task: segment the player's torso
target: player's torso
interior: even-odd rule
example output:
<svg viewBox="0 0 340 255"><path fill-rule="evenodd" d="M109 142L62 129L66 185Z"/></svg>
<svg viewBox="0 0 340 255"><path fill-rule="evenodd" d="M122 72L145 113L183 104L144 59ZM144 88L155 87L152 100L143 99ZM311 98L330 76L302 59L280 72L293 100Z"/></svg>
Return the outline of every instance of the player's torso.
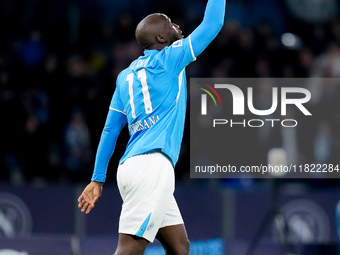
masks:
<svg viewBox="0 0 340 255"><path fill-rule="evenodd" d="M118 84L121 98L125 110L128 117L128 120L130 135L133 135L137 131L149 129L151 127L161 118L166 118L166 113L177 104L177 98L181 88L178 77L167 71L161 58L159 58L157 50L139 58L132 63L129 68L125 69L120 75Z"/></svg>

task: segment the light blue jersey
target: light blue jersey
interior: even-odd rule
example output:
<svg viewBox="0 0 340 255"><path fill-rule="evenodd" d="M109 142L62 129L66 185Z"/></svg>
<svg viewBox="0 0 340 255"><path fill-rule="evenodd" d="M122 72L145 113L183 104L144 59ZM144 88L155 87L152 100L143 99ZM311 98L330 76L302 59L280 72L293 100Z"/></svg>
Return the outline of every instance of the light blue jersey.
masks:
<svg viewBox="0 0 340 255"><path fill-rule="evenodd" d="M177 162L183 134L186 106L187 93L186 88L185 67L195 59L191 44L190 37L178 41L160 51L156 50L150 50L144 51L145 55L132 62L130 66L119 74L117 81L116 90L111 102L110 109L116 111L125 113L127 117L130 136L126 151L119 163L123 163L129 157L145 153L155 149L159 149L171 159L174 166Z"/></svg>
<svg viewBox="0 0 340 255"><path fill-rule="evenodd" d="M98 147L92 181L105 182L107 166L114 149L117 138L122 128L128 123L130 138L125 153L121 159L120 164L130 157L156 150L160 150L168 156L174 166L178 159L183 133L186 110L186 101L187 95L186 84L185 67L193 61L208 45L216 37L224 22L225 0L209 0L202 23L193 31L189 37L177 41L160 51L156 50L146 50L143 56L132 62L129 67L121 72L117 78L116 87L111 103L105 126Z"/></svg>

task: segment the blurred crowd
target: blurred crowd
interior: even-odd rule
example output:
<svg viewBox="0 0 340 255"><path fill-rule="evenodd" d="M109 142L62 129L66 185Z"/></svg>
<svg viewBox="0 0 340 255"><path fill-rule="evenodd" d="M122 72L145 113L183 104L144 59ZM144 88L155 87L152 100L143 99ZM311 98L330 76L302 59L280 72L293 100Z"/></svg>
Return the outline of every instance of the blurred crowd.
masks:
<svg viewBox="0 0 340 255"><path fill-rule="evenodd" d="M115 79L120 71L141 54L142 50L134 40L134 30L140 19L152 12L165 12L188 35L201 21L206 1L165 1L161 3L152 0L128 1L92 1L78 1L2 0L0 6L0 180L14 184L37 182L71 182L88 181L92 173L95 154L115 86ZM335 18L319 23L310 23L298 19L289 12L282 0L280 5L267 6L267 16L251 22L227 14L236 12L236 6L247 6L247 0L228 1L225 25L216 39L197 60L187 68L187 77L340 77L340 19ZM299 130L297 134L280 133L277 144L268 145L270 138L269 133L257 132L256 139L259 146L286 146L293 155L293 162L339 162L340 148L340 86L336 84L310 85L313 96L312 104L313 112L322 120L316 125L306 125L306 130ZM177 178L188 178L189 158L189 132L187 123L181 156L177 168ZM125 148L129 133L124 129L119 139L109 167L108 181L114 180L116 165ZM293 48L282 43L281 36L283 32L294 33L299 41ZM258 88L259 102L271 91L271 85L266 84ZM274 13L280 13L281 18Z"/></svg>

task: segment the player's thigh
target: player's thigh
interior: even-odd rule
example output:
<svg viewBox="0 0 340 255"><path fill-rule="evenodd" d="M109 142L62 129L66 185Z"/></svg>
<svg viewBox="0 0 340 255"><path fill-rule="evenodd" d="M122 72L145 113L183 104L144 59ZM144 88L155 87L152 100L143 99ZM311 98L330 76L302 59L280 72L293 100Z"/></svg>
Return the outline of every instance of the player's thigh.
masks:
<svg viewBox="0 0 340 255"><path fill-rule="evenodd" d="M119 234L118 243L116 250L114 254L115 255L140 255L144 254L144 252L149 242L146 239L132 235L124 234Z"/></svg>
<svg viewBox="0 0 340 255"><path fill-rule="evenodd" d="M173 198L174 186L174 171L171 163L162 153L152 153L136 156L128 159L124 164L120 165L117 175L117 180L120 192L123 199L123 203L119 223L119 233L139 236L144 238L151 242L153 242L159 228L168 225L167 221L162 225L166 212L170 205Z"/></svg>
<svg viewBox="0 0 340 255"><path fill-rule="evenodd" d="M156 236L156 238L160 241L166 252L166 254L177 255L185 255L189 254L190 244L184 224L176 224L178 225L165 226L167 227L160 228Z"/></svg>

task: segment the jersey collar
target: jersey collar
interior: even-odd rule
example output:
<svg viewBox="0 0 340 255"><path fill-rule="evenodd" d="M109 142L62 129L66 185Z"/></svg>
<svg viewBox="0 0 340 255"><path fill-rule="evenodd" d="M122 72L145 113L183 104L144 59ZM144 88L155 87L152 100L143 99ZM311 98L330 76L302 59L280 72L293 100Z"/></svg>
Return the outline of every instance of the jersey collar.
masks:
<svg viewBox="0 0 340 255"><path fill-rule="evenodd" d="M145 56L151 55L155 53L158 53L159 51L155 49L151 49L153 50L145 50L144 53Z"/></svg>

